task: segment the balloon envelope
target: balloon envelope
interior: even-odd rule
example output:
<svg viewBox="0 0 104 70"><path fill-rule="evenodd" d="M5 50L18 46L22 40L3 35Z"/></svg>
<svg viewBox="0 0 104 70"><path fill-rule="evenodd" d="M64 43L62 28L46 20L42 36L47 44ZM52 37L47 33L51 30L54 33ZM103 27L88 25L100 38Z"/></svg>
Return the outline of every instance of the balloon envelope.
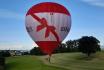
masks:
<svg viewBox="0 0 104 70"><path fill-rule="evenodd" d="M26 16L26 27L27 31L31 37L37 44L44 53L51 55L54 50L65 38L69 32L71 27L71 16L69 12L64 6L57 3L49 2L42 2L44 3L40 3L31 7L27 13Z"/></svg>

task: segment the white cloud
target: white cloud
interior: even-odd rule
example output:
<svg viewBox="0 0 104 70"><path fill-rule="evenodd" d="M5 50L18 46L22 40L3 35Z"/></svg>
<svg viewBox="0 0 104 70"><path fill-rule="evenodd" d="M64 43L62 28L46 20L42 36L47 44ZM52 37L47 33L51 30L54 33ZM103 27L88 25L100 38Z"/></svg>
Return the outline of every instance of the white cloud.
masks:
<svg viewBox="0 0 104 70"><path fill-rule="evenodd" d="M15 12L13 11L8 10L4 9L0 9L0 18L7 19L15 19L19 20L24 19L23 15Z"/></svg>
<svg viewBox="0 0 104 70"><path fill-rule="evenodd" d="M88 3L88 4L100 7L104 7L104 0L80 0L87 3Z"/></svg>

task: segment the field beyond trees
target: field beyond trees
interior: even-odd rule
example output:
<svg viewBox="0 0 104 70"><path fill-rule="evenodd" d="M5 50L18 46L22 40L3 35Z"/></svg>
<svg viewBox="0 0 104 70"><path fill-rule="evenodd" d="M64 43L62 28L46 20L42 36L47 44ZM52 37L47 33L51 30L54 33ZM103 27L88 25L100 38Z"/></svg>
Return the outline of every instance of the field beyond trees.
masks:
<svg viewBox="0 0 104 70"><path fill-rule="evenodd" d="M88 57L85 55L81 53L64 53L56 54L52 55L51 59L51 63L50 63L46 60L46 56L20 56L10 57L6 58L6 70L104 70L104 52L99 52L95 54L94 54L89 57Z"/></svg>

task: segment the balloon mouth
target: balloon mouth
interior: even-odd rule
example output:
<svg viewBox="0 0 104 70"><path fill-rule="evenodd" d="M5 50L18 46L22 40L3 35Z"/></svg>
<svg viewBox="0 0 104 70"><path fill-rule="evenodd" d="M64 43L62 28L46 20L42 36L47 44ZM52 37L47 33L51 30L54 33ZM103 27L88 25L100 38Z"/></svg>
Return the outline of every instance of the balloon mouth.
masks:
<svg viewBox="0 0 104 70"><path fill-rule="evenodd" d="M61 40L60 42L54 41L36 41L36 43L40 48L44 54L46 54L51 55L55 49L59 46L60 43L61 45Z"/></svg>

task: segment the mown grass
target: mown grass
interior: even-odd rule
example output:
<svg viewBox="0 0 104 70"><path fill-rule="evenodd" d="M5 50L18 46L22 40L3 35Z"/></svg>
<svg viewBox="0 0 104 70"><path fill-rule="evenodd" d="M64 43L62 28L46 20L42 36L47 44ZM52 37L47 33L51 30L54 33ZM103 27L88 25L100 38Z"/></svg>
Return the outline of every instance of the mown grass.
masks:
<svg viewBox="0 0 104 70"><path fill-rule="evenodd" d="M19 56L17 57L10 57L6 59L6 70L67 70L63 68L56 67L45 65L42 61L37 58L39 57L33 56Z"/></svg>
<svg viewBox="0 0 104 70"><path fill-rule="evenodd" d="M14 57L10 57L6 59L6 70L104 70L104 52L99 52L95 54L90 57L90 58L85 55L81 53L64 53L56 54L52 55L51 59L51 63L49 63L46 59L45 60L46 56L22 56Z"/></svg>
<svg viewBox="0 0 104 70"><path fill-rule="evenodd" d="M94 54L90 57L85 57L87 56L80 53L68 53L56 54L52 56L51 60L52 64L51 65L62 67L70 70L104 70L104 52L99 52L95 54Z"/></svg>

